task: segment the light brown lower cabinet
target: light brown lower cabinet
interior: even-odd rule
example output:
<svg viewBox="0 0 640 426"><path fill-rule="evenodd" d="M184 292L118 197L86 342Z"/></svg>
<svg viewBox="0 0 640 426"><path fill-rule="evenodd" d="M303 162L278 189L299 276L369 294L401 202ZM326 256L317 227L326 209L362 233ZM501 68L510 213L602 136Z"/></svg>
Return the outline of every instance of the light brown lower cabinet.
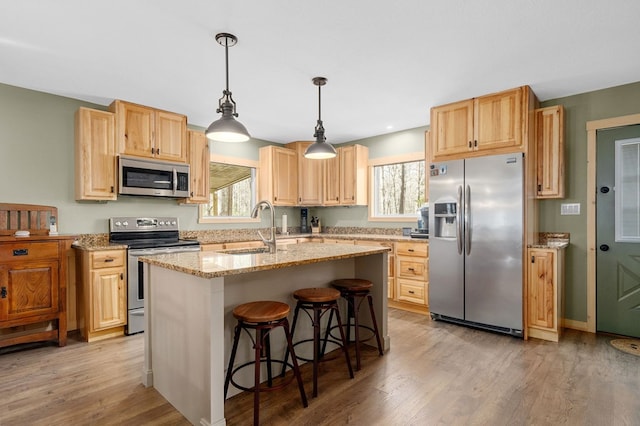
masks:
<svg viewBox="0 0 640 426"><path fill-rule="evenodd" d="M564 249L552 248L528 248L528 255L529 260L528 269L527 319L528 336L535 338L557 342L562 334L564 271Z"/></svg>
<svg viewBox="0 0 640 426"><path fill-rule="evenodd" d="M397 300L401 302L407 302L418 305L424 309L428 308L428 243L420 242L396 242L397 284Z"/></svg>
<svg viewBox="0 0 640 426"><path fill-rule="evenodd" d="M82 338L87 341L95 341L124 334L124 328L127 322L127 302L126 251L122 249L111 250L89 251L82 250L78 252L79 260L77 261L79 282L78 291L78 323Z"/></svg>

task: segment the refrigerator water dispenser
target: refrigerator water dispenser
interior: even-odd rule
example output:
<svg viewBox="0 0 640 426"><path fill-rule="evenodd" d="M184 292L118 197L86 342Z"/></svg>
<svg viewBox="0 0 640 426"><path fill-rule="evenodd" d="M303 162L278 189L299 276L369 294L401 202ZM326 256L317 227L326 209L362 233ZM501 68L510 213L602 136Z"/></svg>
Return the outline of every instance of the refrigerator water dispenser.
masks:
<svg viewBox="0 0 640 426"><path fill-rule="evenodd" d="M434 233L434 237L447 238L456 238L457 220L457 211L455 202L437 203L434 203L434 212L433 212L435 228L433 231Z"/></svg>

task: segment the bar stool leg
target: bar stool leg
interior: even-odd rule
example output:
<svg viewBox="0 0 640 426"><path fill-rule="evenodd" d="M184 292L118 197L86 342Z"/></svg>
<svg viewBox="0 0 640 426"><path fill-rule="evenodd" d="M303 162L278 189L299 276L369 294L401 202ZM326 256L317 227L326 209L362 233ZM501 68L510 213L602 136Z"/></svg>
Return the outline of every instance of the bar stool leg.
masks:
<svg viewBox="0 0 640 426"><path fill-rule="evenodd" d="M255 353L254 383L254 425L259 425L259 412L260 380L260 368L261 360L263 329L258 329L260 330L256 330L256 340L254 345Z"/></svg>
<svg viewBox="0 0 640 426"><path fill-rule="evenodd" d="M293 336L294 334L298 318L299 311L300 307L297 303L294 312L294 317L291 330L291 335ZM290 350L288 348L285 352L285 356L284 361L281 372L281 377L285 376L288 359L290 354Z"/></svg>
<svg viewBox="0 0 640 426"><path fill-rule="evenodd" d="M312 395L314 398L317 397L318 391L317 392L318 382L318 372L320 353L320 347L319 343L320 337L320 307L314 304L313 307L314 314L313 321L313 351L314 355L313 360L313 391Z"/></svg>
<svg viewBox="0 0 640 426"><path fill-rule="evenodd" d="M263 349L264 347L263 355L266 351L267 369L268 383L268 387L273 387L272 362L271 353L270 336L270 332L272 329L266 329L266 333L264 329L262 331L264 344Z"/></svg>
<svg viewBox="0 0 640 426"><path fill-rule="evenodd" d="M356 371L359 371L361 368L360 345L360 341L359 322L358 314L360 306L355 307L356 297L352 297L349 304L351 311L351 315L353 315L354 321L355 344L356 360Z"/></svg>
<svg viewBox="0 0 640 426"><path fill-rule="evenodd" d="M380 357L381 356L383 356L383 352L381 340L380 335L378 329L375 313L373 306L372 296L370 294L367 296L373 327L374 327L374 331L376 338Z"/></svg>
<svg viewBox="0 0 640 426"><path fill-rule="evenodd" d="M241 326L239 322L238 322L235 328L234 335L233 345L228 367L225 380L224 391L224 395L225 399L226 399L233 368L233 363L235 359L236 354L241 330Z"/></svg>
<svg viewBox="0 0 640 426"><path fill-rule="evenodd" d="M292 363L295 376L298 384L299 390L303 403L303 407L307 408L308 404L305 392L300 371L293 346L292 339L292 334L289 330L289 324L288 319L285 318L283 321L283 325L285 332L287 343L288 348L288 352L291 353Z"/></svg>
<svg viewBox="0 0 640 426"><path fill-rule="evenodd" d="M345 356L348 367L350 378L354 378L354 375L349 355L348 350L348 342L345 336L338 306L337 304L334 304L331 309L330 318L327 328L329 330L331 323L331 316L335 309L338 326L338 330L339 328L342 344L342 350ZM325 343L326 346L326 340Z"/></svg>

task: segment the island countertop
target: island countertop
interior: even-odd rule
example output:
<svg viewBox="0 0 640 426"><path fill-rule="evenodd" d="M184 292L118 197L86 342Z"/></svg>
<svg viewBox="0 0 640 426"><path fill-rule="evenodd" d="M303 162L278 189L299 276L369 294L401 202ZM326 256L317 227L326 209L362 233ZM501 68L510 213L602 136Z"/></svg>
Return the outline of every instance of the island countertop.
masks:
<svg viewBox="0 0 640 426"><path fill-rule="evenodd" d="M388 247L366 246L343 244L306 243L302 244L290 245L278 248L276 253L252 253L192 252L141 256L138 260L154 265L181 272L203 278L213 278L231 275L282 268L327 261L351 258L389 251Z"/></svg>

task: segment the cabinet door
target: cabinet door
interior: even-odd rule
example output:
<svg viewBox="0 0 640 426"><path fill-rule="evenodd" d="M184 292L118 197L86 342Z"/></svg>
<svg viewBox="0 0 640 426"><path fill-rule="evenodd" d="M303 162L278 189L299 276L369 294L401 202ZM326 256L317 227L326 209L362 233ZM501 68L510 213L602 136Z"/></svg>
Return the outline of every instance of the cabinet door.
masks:
<svg viewBox="0 0 640 426"><path fill-rule="evenodd" d="M4 316L6 320L12 320L31 317L39 315L55 314L59 309L59 270L57 261L43 261L45 260L7 266L5 272L0 273L7 278L2 281L2 287L6 287L4 301L5 305L1 308L0 317Z"/></svg>
<svg viewBox="0 0 640 426"><path fill-rule="evenodd" d="M93 331L126 324L126 285L124 281L124 268L106 268L92 271L92 331Z"/></svg>
<svg viewBox="0 0 640 426"><path fill-rule="evenodd" d="M564 111L563 106L559 105L535 110L535 138L537 150L537 198L564 198Z"/></svg>
<svg viewBox="0 0 640 426"><path fill-rule="evenodd" d="M473 100L466 100L454 103L432 108L431 113L431 150L433 159L438 159L438 157L463 154L473 149L473 140L474 136L473 125L474 114L473 113Z"/></svg>
<svg viewBox="0 0 640 426"><path fill-rule="evenodd" d="M298 204L303 205L318 206L322 204L323 196L323 170L324 160L308 159L303 156L306 149L313 142L295 142L298 160Z"/></svg>
<svg viewBox="0 0 640 426"><path fill-rule="evenodd" d="M115 109L116 117L116 136L118 143L119 154L123 154L146 157L152 157L155 152L153 140L154 122L154 110L143 106L128 103L116 100L111 109Z"/></svg>
<svg viewBox="0 0 640 426"><path fill-rule="evenodd" d="M186 203L208 203L210 190L209 185L210 172L209 169L210 161L208 140L203 132L189 131L188 136L189 160L190 168L191 186L190 190L191 196Z"/></svg>
<svg viewBox="0 0 640 426"><path fill-rule="evenodd" d="M292 150L283 148L274 150L274 162L273 166L274 178L274 204L279 205L290 205L292 206L297 204L297 153Z"/></svg>
<svg viewBox="0 0 640 426"><path fill-rule="evenodd" d="M75 196L76 200L116 200L117 196L116 191L117 181L116 164L115 119L113 113L85 108L78 108L75 119Z"/></svg>
<svg viewBox="0 0 640 426"><path fill-rule="evenodd" d="M556 313L558 308L555 304L556 296L556 278L554 275L554 252L550 250L531 249L529 252L530 261L529 266L529 287L528 308L529 326L551 329L556 329Z"/></svg>
<svg viewBox="0 0 640 426"><path fill-rule="evenodd" d="M491 150L522 146L523 142L522 126L524 119L522 112L523 94L524 88L518 88L494 94L475 98L473 107L474 113L474 150Z"/></svg>
<svg viewBox="0 0 640 426"><path fill-rule="evenodd" d="M368 199L368 177L367 172L368 148L361 145L353 145L345 147L338 148L339 153L338 155L340 163L340 205L367 205Z"/></svg>
<svg viewBox="0 0 640 426"><path fill-rule="evenodd" d="M155 149L154 154L156 158L166 160L180 162L187 162L187 143L186 116L164 111L155 111L155 136L154 145Z"/></svg>
<svg viewBox="0 0 640 426"><path fill-rule="evenodd" d="M330 159L322 160L324 169L324 177L323 205L327 206L332 205L338 205L340 202L340 183L341 179L340 168L340 150L338 149L338 155L335 157Z"/></svg>

